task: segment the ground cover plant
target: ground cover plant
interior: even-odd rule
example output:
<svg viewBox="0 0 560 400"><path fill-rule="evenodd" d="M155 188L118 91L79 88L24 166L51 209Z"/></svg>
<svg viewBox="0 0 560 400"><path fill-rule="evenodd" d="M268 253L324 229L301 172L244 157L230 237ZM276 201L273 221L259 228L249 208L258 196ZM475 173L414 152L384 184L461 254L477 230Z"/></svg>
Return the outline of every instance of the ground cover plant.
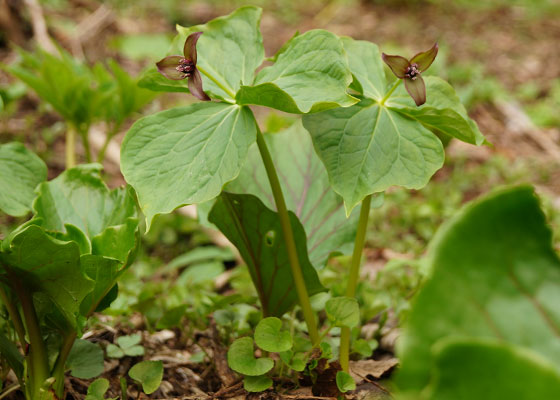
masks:
<svg viewBox="0 0 560 400"><path fill-rule="evenodd" d="M482 196L456 214L459 204L496 185L488 172L467 173L468 156L444 164L445 148L455 151L458 140L468 149L489 144L449 83L441 79L440 46L432 43L425 51L396 54L395 50L320 29L294 34L273 56L266 58L260 28L262 10L247 6L198 26L180 27L167 57L152 60L137 85L129 64L88 67L63 52L58 56L20 50L20 61L4 69L22 80L63 117L71 134L67 136L67 169L55 178L44 162L20 143L0 144L0 209L3 213L0 248L0 383L7 385L0 398L30 399L177 398L370 398L435 399L556 398L559 394L557 291L559 259L542 208L553 222L559 220L553 204L544 196L544 207L530 186L513 186ZM108 189L99 164L74 165L73 132L78 132L83 142L83 159L89 162L88 132L91 125L103 120L107 139L97 158L102 162L107 144L127 122L127 118L158 93L169 92L184 105L145 116L129 127L121 147L121 169L128 186ZM172 211L196 203L199 223ZM237 250L218 246L217 228ZM514 167L486 163L485 167L514 174ZM471 104L476 95L463 89L457 92ZM399 363L392 380L376 383ZM387 340L395 332L402 332L395 346ZM542 183L550 172L533 170ZM0 93L10 108L16 100ZM450 219L435 235L439 221Z"/></svg>

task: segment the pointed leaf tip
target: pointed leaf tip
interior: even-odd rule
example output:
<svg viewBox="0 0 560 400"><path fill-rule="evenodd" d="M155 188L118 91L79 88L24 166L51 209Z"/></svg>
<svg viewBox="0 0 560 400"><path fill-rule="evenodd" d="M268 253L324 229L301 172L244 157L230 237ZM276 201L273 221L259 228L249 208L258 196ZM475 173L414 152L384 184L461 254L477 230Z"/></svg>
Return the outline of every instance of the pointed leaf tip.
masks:
<svg viewBox="0 0 560 400"><path fill-rule="evenodd" d="M421 73L428 69L435 59L437 55L439 47L437 41L432 48L424 52L421 52L415 55L410 61L411 64L416 63Z"/></svg>
<svg viewBox="0 0 560 400"><path fill-rule="evenodd" d="M415 102L417 106L420 106L426 102L426 91L425 84L423 78L419 75L417 75L415 81L410 78L404 78L405 87L407 91Z"/></svg>
<svg viewBox="0 0 560 400"><path fill-rule="evenodd" d="M158 62L156 64L159 73L160 73L164 76L169 79L176 80L181 80L185 78L185 74L177 70L180 60L183 59L183 56L174 55L170 56L164 58Z"/></svg>
<svg viewBox="0 0 560 400"><path fill-rule="evenodd" d="M188 79L188 87L191 94L197 98L202 101L211 101L210 97L203 91L202 78L198 70L195 68L192 75Z"/></svg>
<svg viewBox="0 0 560 400"><path fill-rule="evenodd" d="M196 65L197 61L197 56L196 45L199 38L199 37L204 33L200 31L192 34L188 36L185 42L184 47L184 54L185 58L191 61Z"/></svg>
<svg viewBox="0 0 560 400"><path fill-rule="evenodd" d="M385 63L389 66L392 71L398 78L403 79L405 76L406 71L410 64L408 60L402 56L394 55L388 55L382 52L382 58Z"/></svg>

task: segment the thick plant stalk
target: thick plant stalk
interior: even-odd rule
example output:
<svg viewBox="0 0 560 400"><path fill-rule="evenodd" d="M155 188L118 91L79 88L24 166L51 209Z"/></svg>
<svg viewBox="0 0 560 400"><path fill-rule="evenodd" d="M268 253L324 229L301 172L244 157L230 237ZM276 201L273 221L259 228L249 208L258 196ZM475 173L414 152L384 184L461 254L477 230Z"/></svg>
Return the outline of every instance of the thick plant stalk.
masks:
<svg viewBox="0 0 560 400"><path fill-rule="evenodd" d="M58 357L55 363L53 370L53 377L55 378L55 382L53 386L56 395L60 398L62 398L64 394L64 385L65 381L64 379L65 367L66 361L69 355L76 338L77 337L76 332L71 332L64 337L62 346Z"/></svg>
<svg viewBox="0 0 560 400"><path fill-rule="evenodd" d="M16 304L9 299L7 294L4 289L0 285L0 297L2 301L6 307L9 315L11 319L22 348L25 348L26 343L25 336L25 329L18 310Z"/></svg>
<svg viewBox="0 0 560 400"><path fill-rule="evenodd" d="M345 296L354 298L359 277L359 272L362 253L364 247L369 215L371 200L371 195L368 195L363 199L361 207L359 221L354 246L351 262L350 274L349 277ZM342 368L345 372L349 371L350 336L350 329L347 327L343 327L341 331L339 360Z"/></svg>
<svg viewBox="0 0 560 400"><path fill-rule="evenodd" d="M75 148L76 146L76 129L70 123L67 127L66 135L65 152L65 168L68 169L73 168L76 164Z"/></svg>
<svg viewBox="0 0 560 400"><path fill-rule="evenodd" d="M262 133L257 124L257 143L272 190L278 214L280 219L290 263L291 270L300 304L313 346L319 346L319 336L316 319L309 298L298 256L292 227L290 221L287 208L277 173L271 156Z"/></svg>

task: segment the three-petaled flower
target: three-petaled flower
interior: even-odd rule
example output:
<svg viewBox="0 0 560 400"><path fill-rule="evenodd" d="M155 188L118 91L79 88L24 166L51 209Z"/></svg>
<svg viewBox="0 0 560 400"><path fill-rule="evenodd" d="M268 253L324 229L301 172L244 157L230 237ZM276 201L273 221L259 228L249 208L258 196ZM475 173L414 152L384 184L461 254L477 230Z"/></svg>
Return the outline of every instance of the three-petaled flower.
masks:
<svg viewBox="0 0 560 400"><path fill-rule="evenodd" d="M196 44L200 36L204 32L197 32L188 36L184 45L183 56L177 55L168 56L156 63L159 72L169 79L176 80L188 79L188 87L191 94L201 100L206 101L211 100L203 90L201 76L196 66L197 62L197 57Z"/></svg>
<svg viewBox="0 0 560 400"><path fill-rule="evenodd" d="M431 49L417 54L409 60L401 56L382 54L382 58L392 71L399 79L403 79L405 84L406 89L418 107L426 102L426 88L421 73L428 69L434 60L438 52L438 45L436 42Z"/></svg>

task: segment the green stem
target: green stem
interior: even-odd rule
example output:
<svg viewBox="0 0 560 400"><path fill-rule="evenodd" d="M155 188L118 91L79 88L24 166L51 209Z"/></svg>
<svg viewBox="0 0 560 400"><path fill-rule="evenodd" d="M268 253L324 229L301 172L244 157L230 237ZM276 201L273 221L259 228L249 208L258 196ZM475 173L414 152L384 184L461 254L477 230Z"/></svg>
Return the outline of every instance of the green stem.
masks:
<svg viewBox="0 0 560 400"><path fill-rule="evenodd" d="M277 173L271 156L261 131L257 123L257 144L264 164L275 202L278 214L280 219L289 260L292 274L300 304L308 330L311 341L314 347L319 345L319 336L316 319L312 308L299 261L293 232L287 208Z"/></svg>
<svg viewBox="0 0 560 400"><path fill-rule="evenodd" d="M119 130L120 128L120 124L118 124L112 129L108 133L106 137L102 147L99 152L97 158L97 162L102 164L104 160L106 151L110 142Z"/></svg>
<svg viewBox="0 0 560 400"><path fill-rule="evenodd" d="M380 103L382 105L384 105L387 100L402 82L404 80L402 79L397 79L397 80L386 95L383 98Z"/></svg>
<svg viewBox="0 0 560 400"><path fill-rule="evenodd" d="M361 207L358 225L351 262L350 273L347 286L346 296L351 298L355 297L356 288L358 283L361 258L364 247L370 208L371 200L371 195L368 195L363 199ZM347 327L343 327L341 331L339 360L342 368L347 373L349 369L350 333L350 329Z"/></svg>
<svg viewBox="0 0 560 400"><path fill-rule="evenodd" d="M204 69L201 67L197 65L197 69L211 80L227 94L233 99L235 99L236 95L232 90L232 89L228 88L222 84L222 83L217 80L209 73Z"/></svg>
<svg viewBox="0 0 560 400"><path fill-rule="evenodd" d="M18 309L14 302L9 299L7 294L3 287L0 286L0 297L6 306L9 315L11 319L13 324L22 348L24 350L26 345L25 334L25 329Z"/></svg>
<svg viewBox="0 0 560 400"><path fill-rule="evenodd" d="M84 148L86 160L88 163L92 163L92 159L91 150L88 138L89 131L89 127L82 131L81 130L80 134Z"/></svg>
<svg viewBox="0 0 560 400"><path fill-rule="evenodd" d="M58 398L62 398L64 394L64 381L65 367L66 361L69 355L76 338L76 332L71 332L64 337L61 349L57 359L54 366L52 376L56 379L53 387Z"/></svg>
<svg viewBox="0 0 560 400"><path fill-rule="evenodd" d="M45 381L49 376L48 358L45 343L42 337L38 318L33 304L32 293L21 285L19 278L13 275L9 278L14 284L14 289L19 299L21 304L30 344L27 358L29 361L29 382L31 385L30 392L33 399L39 398L39 392Z"/></svg>
<svg viewBox="0 0 560 400"><path fill-rule="evenodd" d="M76 164L75 148L76 142L76 128L71 124L67 125L66 137L65 150L66 156L65 160L66 164L65 166L67 170L68 169L74 167Z"/></svg>

